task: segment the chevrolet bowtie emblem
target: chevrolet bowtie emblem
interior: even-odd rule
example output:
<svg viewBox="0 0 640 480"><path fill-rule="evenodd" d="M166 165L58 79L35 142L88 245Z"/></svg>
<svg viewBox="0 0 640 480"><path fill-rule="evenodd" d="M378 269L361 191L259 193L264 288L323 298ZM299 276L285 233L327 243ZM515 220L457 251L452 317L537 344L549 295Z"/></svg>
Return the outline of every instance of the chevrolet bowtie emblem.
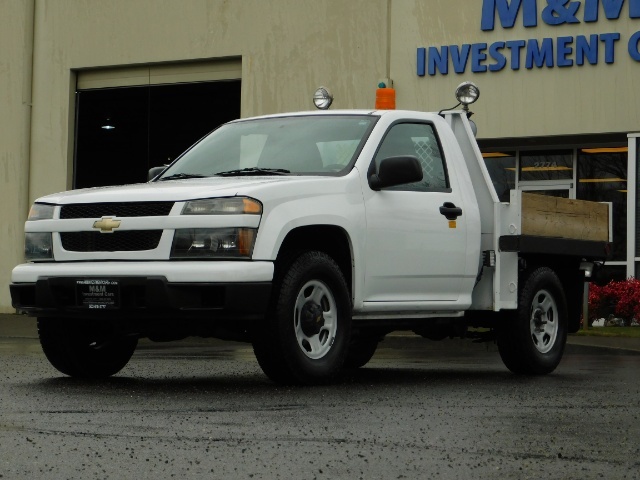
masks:
<svg viewBox="0 0 640 480"><path fill-rule="evenodd" d="M93 227L94 228L100 229L100 233L113 233L113 229L119 228L121 221L119 220L115 220L111 217L103 217L99 220L94 222Z"/></svg>

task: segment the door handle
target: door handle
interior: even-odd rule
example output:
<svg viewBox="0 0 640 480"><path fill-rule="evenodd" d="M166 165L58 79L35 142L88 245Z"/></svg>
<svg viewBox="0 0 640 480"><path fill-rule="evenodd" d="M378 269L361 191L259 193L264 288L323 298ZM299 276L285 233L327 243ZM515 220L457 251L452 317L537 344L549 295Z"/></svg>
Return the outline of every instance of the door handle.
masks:
<svg viewBox="0 0 640 480"><path fill-rule="evenodd" d="M462 216L462 209L456 206L451 202L445 202L439 209L440 213L445 216L446 220L456 220L458 216Z"/></svg>

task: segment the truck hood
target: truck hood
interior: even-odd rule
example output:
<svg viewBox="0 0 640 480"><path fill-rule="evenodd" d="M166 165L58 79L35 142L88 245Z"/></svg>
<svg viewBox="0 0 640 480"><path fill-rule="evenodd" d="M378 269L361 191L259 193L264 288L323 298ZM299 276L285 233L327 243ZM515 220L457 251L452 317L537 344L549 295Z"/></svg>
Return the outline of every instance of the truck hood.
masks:
<svg viewBox="0 0 640 480"><path fill-rule="evenodd" d="M147 201L172 201L177 202L195 199L241 195L256 195L265 190L287 186L324 183L335 181L337 177L309 176L281 176L277 177L215 177L195 179L178 180L119 186L100 187L67 191L49 195L39 198L37 202L56 204L60 205L83 203L120 202L124 199L128 202Z"/></svg>

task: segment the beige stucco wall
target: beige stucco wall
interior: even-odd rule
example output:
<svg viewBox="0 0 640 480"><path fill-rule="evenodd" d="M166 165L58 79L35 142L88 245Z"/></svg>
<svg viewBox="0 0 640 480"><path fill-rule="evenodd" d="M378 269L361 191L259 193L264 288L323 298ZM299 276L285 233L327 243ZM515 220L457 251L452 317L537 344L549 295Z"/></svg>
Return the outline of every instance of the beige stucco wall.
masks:
<svg viewBox="0 0 640 480"><path fill-rule="evenodd" d="M29 206L27 187L29 171L29 162L30 78L31 54L31 2L24 0L8 0L0 3L0 84L0 313L12 312L8 287L11 268L22 258L23 238L23 226Z"/></svg>
<svg viewBox="0 0 640 480"><path fill-rule="evenodd" d="M482 0L393 0L391 20L391 74L396 86L398 108L429 110L452 106L456 103L452 93L463 80L472 80L481 88L481 99L472 109L477 114L474 118L479 127L479 136L485 138L522 137L636 131L640 128L640 92L637 87L640 63L631 59L627 47L630 37L640 29L640 19L630 19L627 1L618 20L607 20L602 10L596 23L583 23L584 4L575 15L581 23L550 26L538 18L538 27L525 29L520 16L513 28L504 30L496 19L495 31L481 31ZM605 65L602 46L598 65L525 69L523 53L521 70L512 71L508 66L500 72L472 73L469 65L465 74L456 74L450 65L449 74L419 77L416 73L416 53L418 47L485 43L489 45L497 41L538 39L607 33L620 32L621 39L616 46L615 64ZM539 14L547 5L545 0L537 0ZM490 58L485 65L494 63Z"/></svg>
<svg viewBox="0 0 640 480"><path fill-rule="evenodd" d="M53 1L36 0L36 42L35 55L32 164L37 166L31 171L30 194L31 198L69 187L71 153L70 121L73 117L69 89L73 86L75 69L190 60L241 55L243 65L242 116L296 109L310 109L312 92L320 85L330 86L335 95L336 108L373 104L375 81L386 72L386 0L305 0L279 0L271 2L260 0L60 0ZM369 92L360 87L369 78L373 88Z"/></svg>

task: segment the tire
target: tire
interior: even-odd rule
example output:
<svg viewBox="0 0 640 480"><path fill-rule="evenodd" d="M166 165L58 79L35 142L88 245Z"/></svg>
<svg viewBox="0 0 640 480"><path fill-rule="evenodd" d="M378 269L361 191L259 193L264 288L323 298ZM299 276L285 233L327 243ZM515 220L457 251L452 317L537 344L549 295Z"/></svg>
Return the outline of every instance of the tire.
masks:
<svg viewBox="0 0 640 480"><path fill-rule="evenodd" d="M301 254L286 266L276 277L271 304L266 320L253 331L253 346L256 357L264 373L276 383L306 385L330 382L339 372L344 363L350 338L351 324L351 305L348 287L340 269L334 260L324 252L310 251Z"/></svg>
<svg viewBox="0 0 640 480"><path fill-rule="evenodd" d="M379 338L360 338L352 341L346 356L344 364L344 367L350 369L356 369L364 366L371 360L377 349L379 342Z"/></svg>
<svg viewBox="0 0 640 480"><path fill-rule="evenodd" d="M98 324L92 323L88 320L78 321L72 321L67 319L39 318L37 322L40 342L45 355L51 364L62 373L74 377L91 379L108 377L117 373L127 364L134 352L138 341L137 337L125 336L114 331L111 325L103 323Z"/></svg>
<svg viewBox="0 0 640 480"><path fill-rule="evenodd" d="M567 306L561 282L553 270L546 267L539 267L524 277L518 300L518 310L504 319L498 331L498 347L500 355L506 367L515 374L536 375L548 374L555 370L563 356L567 335Z"/></svg>

